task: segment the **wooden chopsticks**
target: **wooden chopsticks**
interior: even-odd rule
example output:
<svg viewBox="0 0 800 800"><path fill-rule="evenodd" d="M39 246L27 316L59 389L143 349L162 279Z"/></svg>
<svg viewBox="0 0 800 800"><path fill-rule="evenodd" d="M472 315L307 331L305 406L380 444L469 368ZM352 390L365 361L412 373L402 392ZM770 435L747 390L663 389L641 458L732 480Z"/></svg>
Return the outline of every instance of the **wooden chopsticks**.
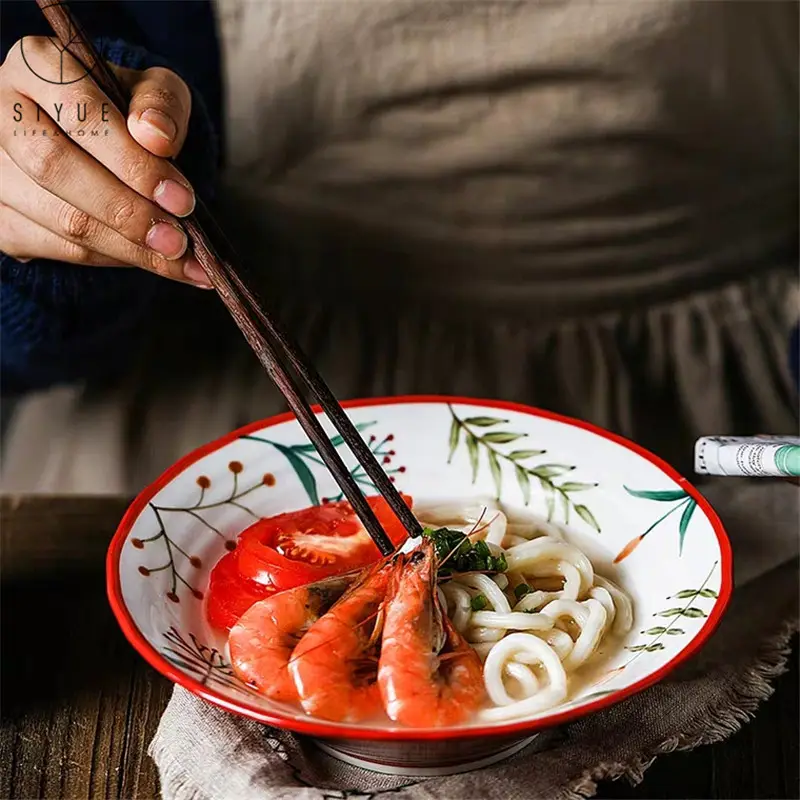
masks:
<svg viewBox="0 0 800 800"><path fill-rule="evenodd" d="M412 537L421 536L422 528L324 381L305 356L266 308L263 302L233 265L237 258L232 246L199 196L193 214L182 220L194 252L216 290L261 363L277 386L349 502L383 555L390 555L394 547L349 471L324 431L317 416L303 396L298 379L317 396L319 404L387 503ZM100 56L67 5L59 0L36 0L61 43L84 67L124 116L127 112L127 100L125 90ZM294 377L286 366L294 370Z"/></svg>

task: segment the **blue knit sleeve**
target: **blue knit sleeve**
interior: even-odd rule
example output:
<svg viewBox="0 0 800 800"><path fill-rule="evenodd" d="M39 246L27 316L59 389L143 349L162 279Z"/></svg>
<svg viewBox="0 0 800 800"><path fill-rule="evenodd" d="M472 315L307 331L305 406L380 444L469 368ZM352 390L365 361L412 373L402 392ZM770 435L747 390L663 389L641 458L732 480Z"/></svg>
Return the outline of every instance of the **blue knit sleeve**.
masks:
<svg viewBox="0 0 800 800"><path fill-rule="evenodd" d="M134 353L142 331L156 307L174 296L183 308L200 291L134 268L97 268L40 260L23 263L0 252L0 364L3 394L16 393L70 381L110 379L122 372ZM214 130L201 93L197 87L191 87L193 97L192 115L186 142L176 163L205 203L212 199L218 161L218 132ZM136 69L170 65L167 61L120 40L98 39L96 43L103 58L118 65Z"/></svg>

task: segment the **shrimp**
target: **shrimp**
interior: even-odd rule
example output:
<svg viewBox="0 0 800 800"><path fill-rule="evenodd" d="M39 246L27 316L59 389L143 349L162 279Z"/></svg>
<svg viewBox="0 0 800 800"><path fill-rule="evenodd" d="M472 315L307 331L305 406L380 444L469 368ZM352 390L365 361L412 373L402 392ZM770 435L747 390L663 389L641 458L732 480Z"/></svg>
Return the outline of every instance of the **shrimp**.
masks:
<svg viewBox="0 0 800 800"><path fill-rule="evenodd" d="M308 714L334 721L357 721L366 719L381 711L380 696L377 686L377 669L384 604L391 577L401 560L395 558L378 564L367 570L336 604L312 626L299 642L290 660L289 669L302 707Z"/></svg>
<svg viewBox="0 0 800 800"><path fill-rule="evenodd" d="M291 654L305 632L339 599L358 576L357 571L280 592L254 604L231 629L228 641L233 671L242 680L268 697L282 701L294 701L298 699L294 683L287 669Z"/></svg>
<svg viewBox="0 0 800 800"><path fill-rule="evenodd" d="M385 712L395 722L414 727L437 727L458 724L470 717L482 704L485 694L481 662L478 656L458 632L441 608L436 590L437 566L433 544L425 542L406 559L406 568L396 573L385 616L381 654L378 669L378 684Z"/></svg>

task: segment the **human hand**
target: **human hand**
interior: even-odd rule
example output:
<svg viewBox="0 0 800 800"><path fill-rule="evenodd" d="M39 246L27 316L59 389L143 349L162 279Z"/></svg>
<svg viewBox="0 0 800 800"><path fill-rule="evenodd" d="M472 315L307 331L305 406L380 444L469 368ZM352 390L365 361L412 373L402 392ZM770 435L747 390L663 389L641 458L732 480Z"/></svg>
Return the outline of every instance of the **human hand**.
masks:
<svg viewBox="0 0 800 800"><path fill-rule="evenodd" d="M48 37L26 37L11 48L0 69L0 250L22 261L41 258L91 266L137 266L166 277L204 287L211 286L200 264L187 253L188 239L178 219L191 213L196 202L192 188L167 158L179 154L186 137L191 109L191 92L176 73L157 67L140 72L111 66L131 94L127 119L118 111L72 56L56 47Z"/></svg>

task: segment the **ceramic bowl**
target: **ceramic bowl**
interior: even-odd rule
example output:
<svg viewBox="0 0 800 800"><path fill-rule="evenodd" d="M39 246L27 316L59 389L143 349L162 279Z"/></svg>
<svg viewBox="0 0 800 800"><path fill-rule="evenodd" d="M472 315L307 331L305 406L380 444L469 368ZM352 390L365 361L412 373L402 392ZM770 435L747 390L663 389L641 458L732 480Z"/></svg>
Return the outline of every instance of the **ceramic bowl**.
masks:
<svg viewBox="0 0 800 800"><path fill-rule="evenodd" d="M398 728L390 723L368 725L336 724L314 719L293 708L263 698L237 679L226 660L225 637L206 623L203 605L210 569L254 518L309 506L339 495L338 489L292 415L280 416L244 427L183 457L135 499L112 540L107 561L108 590L113 611L130 642L156 670L199 697L228 711L310 737L335 757L376 771L421 775L475 768L515 753L541 730L601 710L657 682L699 649L720 620L732 590L731 550L722 525L706 500L668 465L635 444L586 423L516 404L463 398L409 397L347 402L347 412L398 487L417 501L459 497L497 497L506 506L550 520L590 556L597 570L625 587L634 599L635 626L597 674L563 705L521 721L420 730ZM372 489L361 468L351 470L367 493ZM348 466L356 463L339 438L334 439Z"/></svg>

